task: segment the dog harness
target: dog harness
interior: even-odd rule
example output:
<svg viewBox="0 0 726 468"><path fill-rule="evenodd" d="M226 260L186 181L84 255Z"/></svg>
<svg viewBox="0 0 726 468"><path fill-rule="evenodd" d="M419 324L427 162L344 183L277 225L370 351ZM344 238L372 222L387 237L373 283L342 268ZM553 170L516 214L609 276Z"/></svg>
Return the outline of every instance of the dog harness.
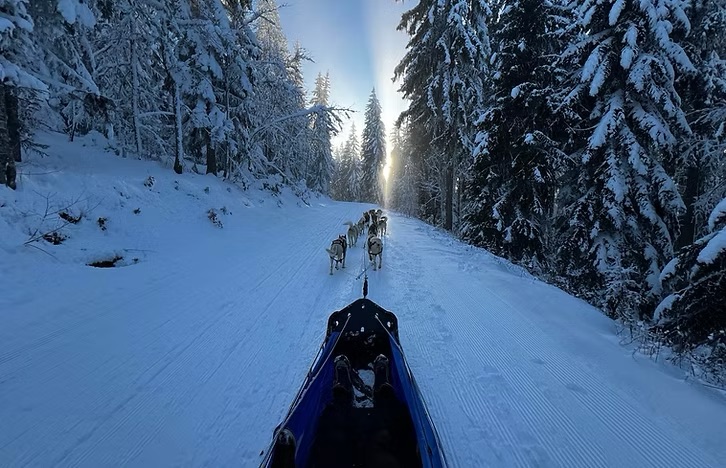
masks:
<svg viewBox="0 0 726 468"><path fill-rule="evenodd" d="M373 237L368 240L368 246L369 254L373 255L377 255L381 253L382 249L382 244L380 240L380 239ZM377 251L373 251L373 247L377 247Z"/></svg>
<svg viewBox="0 0 726 468"><path fill-rule="evenodd" d="M332 242L332 245L336 245L336 244L341 246L343 250L343 255L344 257L347 249L347 243L344 239L339 237ZM337 256L333 258L338 264L344 260L342 258L338 259Z"/></svg>

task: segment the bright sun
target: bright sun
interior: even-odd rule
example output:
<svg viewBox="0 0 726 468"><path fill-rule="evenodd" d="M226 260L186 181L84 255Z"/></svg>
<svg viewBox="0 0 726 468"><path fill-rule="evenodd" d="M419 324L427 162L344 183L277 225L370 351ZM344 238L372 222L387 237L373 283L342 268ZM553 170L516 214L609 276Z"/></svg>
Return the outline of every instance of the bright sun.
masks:
<svg viewBox="0 0 726 468"><path fill-rule="evenodd" d="M382 172L383 174L383 176L387 183L390 173L391 167L389 162L386 162Z"/></svg>

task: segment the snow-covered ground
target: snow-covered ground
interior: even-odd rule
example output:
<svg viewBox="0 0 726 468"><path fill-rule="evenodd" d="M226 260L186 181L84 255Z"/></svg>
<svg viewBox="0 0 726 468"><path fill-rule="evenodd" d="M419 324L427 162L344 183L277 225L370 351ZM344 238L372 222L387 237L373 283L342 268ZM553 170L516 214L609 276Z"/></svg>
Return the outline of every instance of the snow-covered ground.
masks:
<svg viewBox="0 0 726 468"><path fill-rule="evenodd" d="M327 315L360 296L361 246L349 249L348 268L329 277L326 247L367 206L312 198L309 207L287 193L277 197L238 189L209 176L174 173L153 163L119 158L100 151L90 137L71 145L54 135L44 136L53 157L26 162L17 193L0 187L0 466L257 466L324 336ZM666 365L635 357L618 343L612 322L587 304L537 280L484 251L468 247L421 222L392 215L381 270L370 274L370 298L399 315L401 340L442 439L449 460L454 466L685 467L725 466L726 461L726 403L720 394L687 382ZM39 234L63 225L54 211L64 209L84 218L59 230L69 238L57 246L43 241L23 246L39 226ZM94 269L85 263L121 255L118 268ZM221 229L208 220L208 209L214 208L223 224Z"/></svg>

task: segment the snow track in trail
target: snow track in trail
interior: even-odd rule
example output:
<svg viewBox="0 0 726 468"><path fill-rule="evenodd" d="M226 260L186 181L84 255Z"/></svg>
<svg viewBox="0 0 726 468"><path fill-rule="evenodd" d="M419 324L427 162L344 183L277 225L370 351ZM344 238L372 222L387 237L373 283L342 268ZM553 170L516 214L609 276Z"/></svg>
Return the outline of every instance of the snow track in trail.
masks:
<svg viewBox="0 0 726 468"><path fill-rule="evenodd" d="M177 192L171 171L155 172L157 192L144 192L128 203L140 206L147 220L129 215L129 231L147 240L154 251L142 264L105 271L67 263L52 263L43 257L19 261L15 271L0 268L0 283L14 288L11 295L0 297L0 466L244 466L257 467L276 427L286 413L324 337L328 315L361 296L361 270L368 265L364 234L348 252L346 267L329 276L326 247L370 206L322 201L310 207L248 208L233 206L239 193L229 193L218 180L188 175ZM673 377L664 366L633 357L617 343L612 322L584 303L532 278L526 272L481 250L462 245L449 236L418 221L390 214L381 271L368 270L370 298L398 315L401 342L441 438L449 463L459 467L709 467L726 461L726 404L721 396ZM131 188L141 163L113 159L106 178L126 174ZM235 209L222 230L209 226L206 209L224 204ZM206 200L205 185L220 198ZM115 185L101 178L98 187Z"/></svg>

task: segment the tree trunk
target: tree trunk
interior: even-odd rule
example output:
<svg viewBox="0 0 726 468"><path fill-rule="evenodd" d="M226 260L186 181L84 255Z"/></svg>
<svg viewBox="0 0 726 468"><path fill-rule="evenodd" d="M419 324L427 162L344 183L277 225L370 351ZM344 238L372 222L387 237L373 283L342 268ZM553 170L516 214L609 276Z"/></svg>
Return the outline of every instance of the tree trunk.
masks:
<svg viewBox="0 0 726 468"><path fill-rule="evenodd" d="M18 109L18 98L13 91L13 88L5 87L5 100L7 116L7 126L9 138L10 150L10 157L16 162L21 162L21 140L20 123Z"/></svg>
<svg viewBox="0 0 726 468"><path fill-rule="evenodd" d="M74 141L76 128L77 124L77 99L72 96L72 104L71 102L72 110L72 118L70 128L69 139L70 143Z"/></svg>
<svg viewBox="0 0 726 468"><path fill-rule="evenodd" d="M225 144L223 156L223 172L224 170L223 176L226 180L230 172L229 168L230 162L230 145L228 141L226 141ZM229 116L230 102L229 79L227 69L224 73L225 81L225 116L227 121L230 120Z"/></svg>
<svg viewBox="0 0 726 468"><path fill-rule="evenodd" d="M131 33L130 44L131 52L132 90L132 101L133 123L137 157L143 157L143 152L141 130L139 97L140 91L139 68L139 63L137 47L135 39L136 35L136 24L133 19L131 22Z"/></svg>
<svg viewBox="0 0 726 468"><path fill-rule="evenodd" d="M445 215L444 228L449 231L452 231L453 227L453 199L454 177L454 168L452 163L447 169L445 184Z"/></svg>
<svg viewBox="0 0 726 468"><path fill-rule="evenodd" d="M674 248L676 250L693 243L696 235L696 219L695 206L698 199L700 180L700 173L698 164L693 163L688 169L686 173L685 190L683 198L686 205L686 212L681 219L681 231Z"/></svg>
<svg viewBox="0 0 726 468"><path fill-rule="evenodd" d="M459 176L457 186L457 193L456 214L456 218L457 232L460 228L461 224L462 200L462 197L464 186L463 176Z"/></svg>
<svg viewBox="0 0 726 468"><path fill-rule="evenodd" d="M211 173L216 176L218 171L217 167L217 163L216 152L213 143L209 137L206 146L206 165L207 163L206 172L207 174Z"/></svg>
<svg viewBox="0 0 726 468"><path fill-rule="evenodd" d="M4 98L8 92L7 88L0 80L0 108L0 184L4 185L7 183L6 176L6 167L12 161L10 139L8 129L8 123L7 100Z"/></svg>
<svg viewBox="0 0 726 468"><path fill-rule="evenodd" d="M181 90L179 84L175 82L174 89L175 111L176 148L176 152L174 166L174 170L177 174L181 174L183 171L183 138L182 117L181 94Z"/></svg>

